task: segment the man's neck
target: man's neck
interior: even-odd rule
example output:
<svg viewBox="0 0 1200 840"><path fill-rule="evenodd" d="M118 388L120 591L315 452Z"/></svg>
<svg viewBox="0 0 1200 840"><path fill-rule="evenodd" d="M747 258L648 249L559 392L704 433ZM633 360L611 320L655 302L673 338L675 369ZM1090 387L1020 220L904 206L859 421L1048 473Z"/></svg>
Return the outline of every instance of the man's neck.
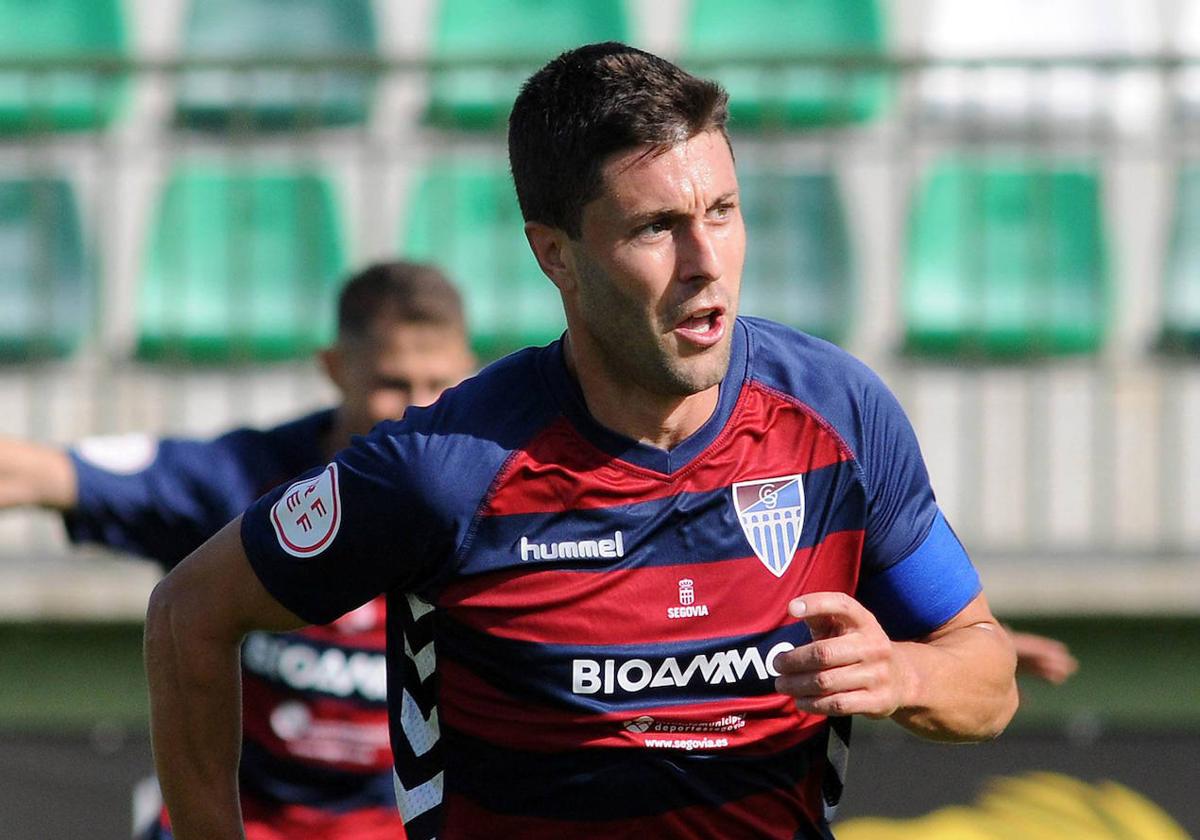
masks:
<svg viewBox="0 0 1200 840"><path fill-rule="evenodd" d="M607 428L634 440L669 451L702 427L716 410L719 398L719 384L699 393L681 397L665 397L618 378L599 368L584 370L577 363L569 333L564 342L564 357L569 373L579 382L588 411L594 419Z"/></svg>
<svg viewBox="0 0 1200 840"><path fill-rule="evenodd" d="M332 422L321 436L320 444L326 460L332 460L335 454L349 446L352 436L357 433L353 428L352 420L347 416L346 406L339 405L334 411Z"/></svg>

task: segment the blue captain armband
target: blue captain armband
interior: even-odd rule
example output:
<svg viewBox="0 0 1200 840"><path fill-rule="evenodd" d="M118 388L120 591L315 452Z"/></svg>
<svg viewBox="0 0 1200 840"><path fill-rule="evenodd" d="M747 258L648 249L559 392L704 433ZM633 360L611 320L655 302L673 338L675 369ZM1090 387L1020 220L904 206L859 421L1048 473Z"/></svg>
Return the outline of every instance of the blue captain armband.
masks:
<svg viewBox="0 0 1200 840"><path fill-rule="evenodd" d="M892 566L860 582L856 596L876 617L890 638L900 640L917 638L927 635L957 615L982 590L980 579L965 550L939 510L925 539L911 554Z"/></svg>

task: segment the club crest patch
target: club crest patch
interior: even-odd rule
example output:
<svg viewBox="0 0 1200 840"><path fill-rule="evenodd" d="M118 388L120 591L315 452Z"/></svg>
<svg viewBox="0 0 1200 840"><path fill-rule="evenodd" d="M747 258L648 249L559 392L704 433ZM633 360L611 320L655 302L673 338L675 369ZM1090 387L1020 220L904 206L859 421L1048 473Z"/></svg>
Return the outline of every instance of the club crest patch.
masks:
<svg viewBox="0 0 1200 840"><path fill-rule="evenodd" d="M803 524L805 504L801 474L735 483L732 488L733 503L743 532L755 553L768 570L778 577L782 577L791 563L799 542Z"/></svg>
<svg viewBox="0 0 1200 840"><path fill-rule="evenodd" d="M320 554L334 539L339 529L341 514L337 463L331 463L318 476L295 483L287 489L271 509L271 521L281 548L293 557L306 558Z"/></svg>

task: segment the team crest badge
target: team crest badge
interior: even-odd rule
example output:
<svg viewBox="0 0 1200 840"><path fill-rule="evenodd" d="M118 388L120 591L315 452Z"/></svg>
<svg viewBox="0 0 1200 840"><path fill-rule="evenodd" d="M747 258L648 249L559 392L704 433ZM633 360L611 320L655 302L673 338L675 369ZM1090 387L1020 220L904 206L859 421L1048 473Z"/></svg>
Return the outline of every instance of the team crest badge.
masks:
<svg viewBox="0 0 1200 840"><path fill-rule="evenodd" d="M790 565L800 540L805 508L802 480L800 474L735 483L732 488L733 501L740 525L750 545L763 564L777 577L782 577Z"/></svg>
<svg viewBox="0 0 1200 840"><path fill-rule="evenodd" d="M337 463L331 463L317 476L292 484L272 507L271 519L279 544L289 554L301 559L320 554L332 541L339 530L341 514Z"/></svg>

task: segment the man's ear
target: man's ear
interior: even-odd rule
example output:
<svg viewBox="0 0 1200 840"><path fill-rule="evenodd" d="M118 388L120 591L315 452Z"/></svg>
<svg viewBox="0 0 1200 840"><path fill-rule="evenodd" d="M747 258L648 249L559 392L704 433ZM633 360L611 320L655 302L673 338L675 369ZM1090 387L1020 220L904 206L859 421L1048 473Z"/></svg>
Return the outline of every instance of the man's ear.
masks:
<svg viewBox="0 0 1200 840"><path fill-rule="evenodd" d="M575 282L574 266L567 248L567 235L562 229L537 222L526 222L524 228L529 245L543 272L561 292L565 293L574 288Z"/></svg>
<svg viewBox="0 0 1200 840"><path fill-rule="evenodd" d="M327 377L341 393L345 393L344 372L344 354L338 345L334 344L317 352L317 362Z"/></svg>

